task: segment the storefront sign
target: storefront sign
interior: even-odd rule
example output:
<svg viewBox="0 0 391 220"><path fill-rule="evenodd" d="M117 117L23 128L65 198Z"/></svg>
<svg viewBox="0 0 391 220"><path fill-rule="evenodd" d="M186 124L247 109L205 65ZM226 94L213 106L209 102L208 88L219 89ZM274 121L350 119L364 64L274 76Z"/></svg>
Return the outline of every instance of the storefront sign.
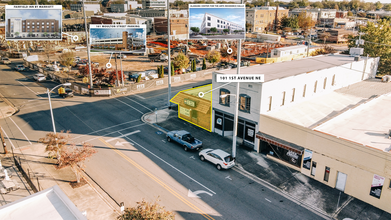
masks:
<svg viewBox="0 0 391 220"><path fill-rule="evenodd" d="M312 155L312 151L305 149L304 154L303 164L303 168L305 168L309 170L310 170L311 166Z"/></svg>
<svg viewBox="0 0 391 220"><path fill-rule="evenodd" d="M184 101L185 104L192 107L196 107L196 102L192 100L185 98Z"/></svg>
<svg viewBox="0 0 391 220"><path fill-rule="evenodd" d="M180 107L180 114L185 116L190 117L190 115L191 109L183 108L185 107Z"/></svg>
<svg viewBox="0 0 391 220"><path fill-rule="evenodd" d="M222 125L222 118L217 118L217 121L216 121L218 125Z"/></svg>
<svg viewBox="0 0 391 220"><path fill-rule="evenodd" d="M370 193L370 195L379 199L380 199L381 194L384 183L385 178L375 174L373 178Z"/></svg>
<svg viewBox="0 0 391 220"><path fill-rule="evenodd" d="M247 130L247 134L249 137L253 137L254 135L254 130L249 128Z"/></svg>
<svg viewBox="0 0 391 220"><path fill-rule="evenodd" d="M291 159L292 163L297 163L298 158L299 158L298 154L296 154L296 153L292 151L288 151L286 154L289 158L290 156L290 161Z"/></svg>

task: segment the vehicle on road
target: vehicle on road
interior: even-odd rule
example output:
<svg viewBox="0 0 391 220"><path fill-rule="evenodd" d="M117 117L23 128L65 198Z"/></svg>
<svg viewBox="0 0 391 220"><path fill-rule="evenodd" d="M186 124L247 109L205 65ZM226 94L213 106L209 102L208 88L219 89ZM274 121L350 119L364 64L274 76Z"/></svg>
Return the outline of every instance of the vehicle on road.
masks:
<svg viewBox="0 0 391 220"><path fill-rule="evenodd" d="M59 96L63 98L73 97L74 96L73 91L69 88L62 88L61 90L61 87L58 91Z"/></svg>
<svg viewBox="0 0 391 220"><path fill-rule="evenodd" d="M232 168L235 164L234 160L230 154L222 150L218 149L213 149L207 148L209 149L205 149L199 152L199 156L201 161L205 161L206 160L216 165L216 168L219 170L224 169L228 169Z"/></svg>
<svg viewBox="0 0 391 220"><path fill-rule="evenodd" d="M11 60L10 62L9 58L5 57L2 57L1 60L2 63L5 64L11 64Z"/></svg>
<svg viewBox="0 0 391 220"><path fill-rule="evenodd" d="M39 81L45 81L46 79L45 75L44 75L40 73L36 74L33 76L34 80L41 82Z"/></svg>
<svg viewBox="0 0 391 220"><path fill-rule="evenodd" d="M168 56L163 53L150 53L152 54L148 54L148 58L149 58L151 62L168 61Z"/></svg>
<svg viewBox="0 0 391 220"><path fill-rule="evenodd" d="M18 71L25 71L25 69L24 65L18 64L20 65L16 65L14 69Z"/></svg>
<svg viewBox="0 0 391 220"><path fill-rule="evenodd" d="M122 57L122 59L127 58L127 56L123 54L120 55L119 53L117 56L117 59L121 59Z"/></svg>
<svg viewBox="0 0 391 220"><path fill-rule="evenodd" d="M171 131L167 133L166 137L168 142L172 142L170 141L176 142L181 145L182 145L185 151L192 150L200 150L202 147L202 141L199 140L194 138L190 133L184 130L174 130L176 131Z"/></svg>

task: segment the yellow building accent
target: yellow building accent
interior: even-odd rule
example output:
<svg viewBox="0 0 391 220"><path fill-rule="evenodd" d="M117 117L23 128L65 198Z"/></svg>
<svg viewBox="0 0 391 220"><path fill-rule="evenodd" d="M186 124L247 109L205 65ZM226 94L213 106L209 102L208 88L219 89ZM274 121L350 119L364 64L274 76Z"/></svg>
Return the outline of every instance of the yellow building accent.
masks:
<svg viewBox="0 0 391 220"><path fill-rule="evenodd" d="M257 57L256 59L256 63L273 63L285 61L289 61L303 58L307 57L306 53L301 53L303 54L298 54L281 57L273 58L265 58Z"/></svg>
<svg viewBox="0 0 391 220"><path fill-rule="evenodd" d="M178 105L178 116L179 118L197 126L211 132L211 128L212 124L211 122L212 118L212 84L207 85L194 88L181 91L176 94L170 101ZM202 97L200 97L199 94L201 92L205 95Z"/></svg>

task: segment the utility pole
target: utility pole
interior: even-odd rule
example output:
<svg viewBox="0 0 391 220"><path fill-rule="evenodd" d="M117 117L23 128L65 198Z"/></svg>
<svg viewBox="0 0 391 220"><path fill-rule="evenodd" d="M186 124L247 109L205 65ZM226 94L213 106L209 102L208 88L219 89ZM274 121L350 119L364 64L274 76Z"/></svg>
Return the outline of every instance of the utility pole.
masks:
<svg viewBox="0 0 391 220"><path fill-rule="evenodd" d="M116 79L116 87L120 86L119 85L119 78L117 68L117 55L115 55L115 65Z"/></svg>
<svg viewBox="0 0 391 220"><path fill-rule="evenodd" d="M8 152L6 146L6 144L2 130L2 128L0 125L0 134L3 148L4 152L4 154L7 154Z"/></svg>
<svg viewBox="0 0 391 220"><path fill-rule="evenodd" d="M122 87L124 87L124 74L122 66L122 56L120 52L120 65L121 69L122 83Z"/></svg>
<svg viewBox="0 0 391 220"><path fill-rule="evenodd" d="M168 109L171 109L171 101L170 103L171 97L171 59L170 42L170 14L169 7L170 9L169 0L167 0L167 25L168 43Z"/></svg>
<svg viewBox="0 0 391 220"><path fill-rule="evenodd" d="M87 21L85 9L85 6L84 1L86 0L83 0L83 11L85 27L86 41L87 45L87 49L88 61L89 70L90 88L90 93L91 97L93 93L93 89L92 72L91 64L90 49L89 36L88 34Z"/></svg>
<svg viewBox="0 0 391 220"><path fill-rule="evenodd" d="M309 37L309 39L307 43L307 57L309 57L309 52L311 41L312 28L311 26Z"/></svg>
<svg viewBox="0 0 391 220"><path fill-rule="evenodd" d="M238 117L239 111L238 113L239 106L239 102L240 84L238 80L236 87L236 98L234 118L233 138L232 149L232 156L235 161L236 159L236 153L237 137L238 121ZM240 75L241 57L241 39L238 40L237 53L237 75ZM241 4L243 4L243 0L241 0Z"/></svg>

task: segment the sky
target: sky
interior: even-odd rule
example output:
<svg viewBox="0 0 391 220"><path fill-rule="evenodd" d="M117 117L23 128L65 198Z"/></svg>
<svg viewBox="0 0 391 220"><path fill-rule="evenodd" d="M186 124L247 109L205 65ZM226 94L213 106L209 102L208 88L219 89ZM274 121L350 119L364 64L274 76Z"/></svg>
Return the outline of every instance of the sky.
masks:
<svg viewBox="0 0 391 220"><path fill-rule="evenodd" d="M144 30L143 28L91 28L90 31L91 38L96 39L100 39L113 38L122 37L122 33L125 31L127 31L129 33L133 33L133 36L137 36L145 39L145 35Z"/></svg>
<svg viewBox="0 0 391 220"><path fill-rule="evenodd" d="M7 22L9 18L14 17L22 17L23 20L28 19L55 19L60 21L61 19L61 9L49 9L51 10L45 9L7 9L6 12L6 20Z"/></svg>
<svg viewBox="0 0 391 220"><path fill-rule="evenodd" d="M244 26L245 18L245 12L244 8L190 8L189 11L189 17L190 27L201 27L202 20L205 13L209 13L216 16L227 20L237 24L242 25Z"/></svg>

